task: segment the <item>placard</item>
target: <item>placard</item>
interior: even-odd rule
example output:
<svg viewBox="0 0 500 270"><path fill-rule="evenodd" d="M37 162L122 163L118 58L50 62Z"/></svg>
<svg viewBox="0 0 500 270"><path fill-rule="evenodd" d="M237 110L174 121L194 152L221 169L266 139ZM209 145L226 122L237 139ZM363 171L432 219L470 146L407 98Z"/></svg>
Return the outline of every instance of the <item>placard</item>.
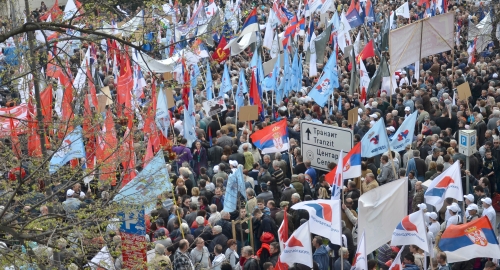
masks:
<svg viewBox="0 0 500 270"><path fill-rule="evenodd" d="M218 114L219 112L226 111L227 109L225 102L223 97L216 97L215 99L209 100L203 102L203 108L207 115L211 117L212 116Z"/></svg>
<svg viewBox="0 0 500 270"><path fill-rule="evenodd" d="M104 112L107 104L106 104L108 97L102 94L98 94L97 96L98 100L98 113Z"/></svg>
<svg viewBox="0 0 500 270"><path fill-rule="evenodd" d="M166 81L171 81L173 78L173 73L171 72L167 72L163 73L163 80Z"/></svg>
<svg viewBox="0 0 500 270"><path fill-rule="evenodd" d="M459 100L466 100L471 96L471 92L470 87L468 82L466 82L462 84L458 86L457 85L458 96Z"/></svg>
<svg viewBox="0 0 500 270"><path fill-rule="evenodd" d="M175 101L173 91L175 90L171 89L166 89L165 93L166 95L167 100L167 104L168 108L171 108L175 106Z"/></svg>
<svg viewBox="0 0 500 270"><path fill-rule="evenodd" d="M102 95L103 93L107 98L106 105L112 105L113 103L112 98L111 100L111 95L110 91L109 86L108 86L101 88Z"/></svg>
<svg viewBox="0 0 500 270"><path fill-rule="evenodd" d="M353 126L354 125L357 123L359 115L358 114L358 108L356 107L348 111L348 124Z"/></svg>
<svg viewBox="0 0 500 270"><path fill-rule="evenodd" d="M243 122L248 121L257 120L258 118L258 106L256 105L253 105L249 106L244 106L240 108L239 107L238 116L238 120Z"/></svg>

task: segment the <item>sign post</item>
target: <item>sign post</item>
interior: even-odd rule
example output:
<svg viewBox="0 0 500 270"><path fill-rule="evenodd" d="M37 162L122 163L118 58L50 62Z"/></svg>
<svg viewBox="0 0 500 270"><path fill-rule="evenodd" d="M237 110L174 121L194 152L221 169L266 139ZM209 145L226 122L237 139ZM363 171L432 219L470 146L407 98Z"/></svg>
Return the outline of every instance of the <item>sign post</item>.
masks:
<svg viewBox="0 0 500 270"><path fill-rule="evenodd" d="M460 130L459 133L459 153L464 154L466 157L466 170L469 170L469 157L474 154L477 150L476 145L476 130ZM466 194L469 194L469 177L466 173Z"/></svg>
<svg viewBox="0 0 500 270"><path fill-rule="evenodd" d="M306 121L300 121L301 143L301 149L304 160L309 160L313 168L325 171L329 171L328 164L332 162L338 162L339 153L342 149L346 153L350 151L353 147L353 134L352 130Z"/></svg>

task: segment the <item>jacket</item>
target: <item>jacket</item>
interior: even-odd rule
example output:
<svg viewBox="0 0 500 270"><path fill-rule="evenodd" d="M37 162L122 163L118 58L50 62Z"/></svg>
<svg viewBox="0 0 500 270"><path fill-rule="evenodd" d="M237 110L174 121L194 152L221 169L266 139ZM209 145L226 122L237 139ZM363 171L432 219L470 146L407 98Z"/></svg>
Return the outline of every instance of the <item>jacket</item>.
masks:
<svg viewBox="0 0 500 270"><path fill-rule="evenodd" d="M313 255L313 260L317 263L320 270L328 270L329 266L329 259L328 252L325 247L325 246L322 245L318 248L317 248Z"/></svg>
<svg viewBox="0 0 500 270"><path fill-rule="evenodd" d="M390 162L387 162L387 163L383 165L381 169L381 173L377 176L377 181L382 185L390 182L394 180L395 179L394 172L394 171Z"/></svg>
<svg viewBox="0 0 500 270"><path fill-rule="evenodd" d="M222 253L225 253L227 246L227 244L228 238L222 233L215 235L208 246L208 250L214 250L214 247L218 244L222 245L223 251Z"/></svg>
<svg viewBox="0 0 500 270"><path fill-rule="evenodd" d="M412 204L412 208L413 212L415 212L419 209L418 204L420 204L424 202L424 191L423 189L419 191L416 191L414 196L413 199Z"/></svg>
<svg viewBox="0 0 500 270"><path fill-rule="evenodd" d="M297 180L293 182L290 183L294 186L293 187L300 196L302 201L304 197L304 187L302 183Z"/></svg>
<svg viewBox="0 0 500 270"><path fill-rule="evenodd" d="M244 265L243 268L245 270L260 270L259 267L257 260L253 258L250 258L246 260Z"/></svg>
<svg viewBox="0 0 500 270"><path fill-rule="evenodd" d="M286 201L290 202L292 194L296 193L296 189L295 188L287 187L289 188L285 188L282 192L281 201Z"/></svg>
<svg viewBox="0 0 500 270"><path fill-rule="evenodd" d="M404 269L407 270L420 270L418 266L414 264L405 264L405 265Z"/></svg>

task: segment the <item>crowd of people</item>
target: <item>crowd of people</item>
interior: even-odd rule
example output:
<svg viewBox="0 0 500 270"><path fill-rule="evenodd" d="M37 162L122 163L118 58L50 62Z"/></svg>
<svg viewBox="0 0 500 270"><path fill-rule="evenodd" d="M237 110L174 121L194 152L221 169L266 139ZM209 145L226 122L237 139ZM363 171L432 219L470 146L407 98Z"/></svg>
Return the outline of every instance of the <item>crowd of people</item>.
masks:
<svg viewBox="0 0 500 270"><path fill-rule="evenodd" d="M477 52L475 62L468 59L467 25L477 22L496 9L496 3L448 2L448 10L456 13L459 40L454 50L423 58L419 67L409 66L397 73L395 92L380 93L363 101L358 89L349 93L352 64L338 53L339 85L328 105L322 108L306 95L319 79L308 76L308 63L304 62L303 78L299 89L295 89L281 100L272 99L273 92L266 92L262 98L263 118L252 123L238 121L234 93L224 95L227 110L211 117L201 108L208 95L202 84L193 90L196 125L196 140L190 145L184 136L183 113L185 103L183 89L174 87L175 83L165 82L166 87L173 90L176 105L171 111L171 127L167 142L163 147L173 189L165 193L154 210L146 215L147 238L151 247L147 268L184 270L201 269L266 270L275 269L280 253L278 229L287 218L289 235L310 218L306 210L291 210L292 206L302 201L331 198L331 186L325 179L325 171L314 168L301 150L300 121L310 121L352 130L356 144L378 120L384 121L388 137L392 138L406 117L417 110L418 115L412 141L403 151L389 153L362 160L362 176L344 181L342 209L342 245L334 245L328 239L312 235L314 269L327 270L350 269L356 253L358 200L362 194L405 176L408 180L408 213L425 210L428 236L435 249L432 258L417 246L407 246L402 254L404 268L410 270L438 269L442 270L497 269L496 261L488 258L478 258L448 265L445 254L436 247L442 231L451 225L469 222L486 215L493 226L497 226L496 211L500 210L498 194L500 187L500 82L498 78L499 59L498 44L494 42L482 52ZM11 215L24 211L35 216L53 214L65 215L70 219L78 219L77 211L95 205L97 199L108 202L119 188L115 185L102 185L96 191L79 182L68 189L58 178L51 178L50 189L59 196L36 209L31 208L48 193L42 182L33 197L16 206L4 205ZM454 199L448 198L440 210L425 204L426 181L437 177L457 160L460 161L462 179L454 179L462 184L465 212ZM262 154L250 138L251 134L285 118L288 124L289 150L280 153ZM236 211L224 211L224 201L228 178L239 166L243 166L246 200L241 195ZM389 19L389 11L397 9L401 2L374 2L375 21L370 27L372 35L362 34L365 40L372 38L377 43L381 42L384 22ZM115 269L122 269L123 259L120 250L122 242L117 225L110 224L107 228L105 240L98 242L94 253L107 243ZM367 264L369 270L388 269L401 247L391 246L389 242L370 255ZM109 86L113 101L117 99L116 81L104 48L97 46L97 69L104 86ZM248 79L252 71L249 67L254 50L250 48L226 61L236 91L239 69L244 69ZM12 194L11 182L29 175L30 169L24 166L5 168L1 188L1 204L9 203L8 195ZM51 258L60 269L70 269L76 255L66 240L61 238ZM458 152L458 135L461 130L476 130L478 151L469 157L466 170L466 156ZM151 104L158 77L145 71L144 98L140 99L139 113L146 117L147 109ZM239 24L243 24L246 13L258 6L258 19L264 25L273 3L238 1L242 14ZM143 160L150 137L138 128L134 135L137 160ZM410 3L411 19L396 18L397 28L423 17L426 9L414 1ZM84 41L71 58L71 69L74 73L90 45ZM215 92L221 87L224 65L212 62L211 66ZM466 100L456 98L456 86L469 82L472 95ZM326 28L319 12L310 15L318 37ZM381 59L377 56L365 60L369 77L373 77ZM194 5L178 3L179 19L183 20ZM358 107L358 121L351 126L347 120L349 109ZM349 3L343 1L335 3L329 15L348 9ZM303 7L298 1L290 1L288 10L294 12ZM7 87L13 91L7 98L13 100L19 97L10 81ZM48 10L44 3L32 16L38 17ZM299 37L297 46L302 59L304 37ZM328 45L324 63L336 51ZM269 50L263 49L263 61L270 60ZM308 269L305 265L295 263L290 269ZM122 127L117 109L113 108L113 116ZM28 164L29 160L15 160L11 164ZM119 138L125 131L117 128ZM330 160L329 169L337 165ZM160 51L155 57L166 57ZM10 248L12 243L8 242L2 246ZM210 53L216 49L207 45ZM225 2L218 7L223 10ZM161 42L155 47L163 48ZM6 153L9 147L2 147Z"/></svg>

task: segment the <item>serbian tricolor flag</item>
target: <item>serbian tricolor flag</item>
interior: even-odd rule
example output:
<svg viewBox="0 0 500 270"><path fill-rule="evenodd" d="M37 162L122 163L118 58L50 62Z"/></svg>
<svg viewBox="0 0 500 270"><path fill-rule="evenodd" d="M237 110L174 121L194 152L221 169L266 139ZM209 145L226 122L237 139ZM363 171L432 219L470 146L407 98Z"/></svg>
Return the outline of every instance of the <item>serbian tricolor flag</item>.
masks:
<svg viewBox="0 0 500 270"><path fill-rule="evenodd" d="M346 179L355 178L361 176L361 143L357 143L351 150L343 159L343 167L344 165L343 174L343 178ZM331 185L333 184L338 166L330 172L325 176L325 180Z"/></svg>
<svg viewBox="0 0 500 270"><path fill-rule="evenodd" d="M242 28L241 32L239 36L241 37L249 33L260 31L258 21L257 13L257 9L255 7L250 13L242 27Z"/></svg>
<svg viewBox="0 0 500 270"><path fill-rule="evenodd" d="M261 150L263 154L274 153L288 151L289 147L289 142L287 124L286 118L276 123L254 133L250 136L255 146Z"/></svg>
<svg viewBox="0 0 500 270"><path fill-rule="evenodd" d="M229 48L225 49L223 48L227 45L227 41L225 37L223 36L222 36L216 50L213 52L212 57L213 60L219 62L217 63L221 63L224 61L228 58L230 54L230 50Z"/></svg>
<svg viewBox="0 0 500 270"><path fill-rule="evenodd" d="M473 258L487 258L500 259L500 247L493 228L487 216L483 216L483 217L461 225L450 225L443 233L439 242L439 249L446 253L447 257L447 262L451 263L463 261L467 261Z"/></svg>

